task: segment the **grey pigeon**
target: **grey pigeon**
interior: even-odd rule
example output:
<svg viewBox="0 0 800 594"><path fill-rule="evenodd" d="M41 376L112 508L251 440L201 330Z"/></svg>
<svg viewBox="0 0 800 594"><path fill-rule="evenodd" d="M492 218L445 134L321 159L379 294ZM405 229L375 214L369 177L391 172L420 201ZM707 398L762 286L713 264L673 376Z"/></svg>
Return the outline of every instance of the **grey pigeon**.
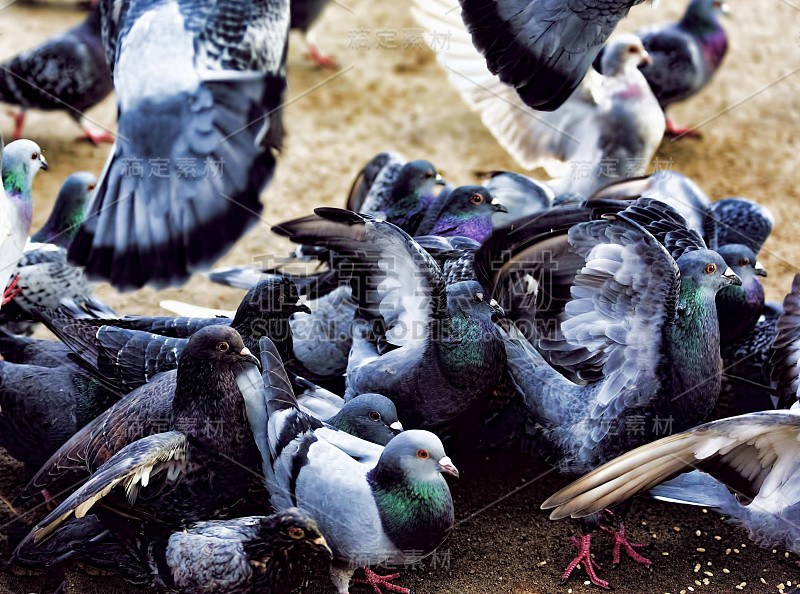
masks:
<svg viewBox="0 0 800 594"><path fill-rule="evenodd" d="M339 594L346 594L356 565L364 565L367 578L363 581L377 588L389 580L372 572L367 567L381 564L404 565L417 562L438 548L453 528L454 513L451 495L442 473L458 475L439 438L427 431L413 430L401 433L384 448L325 426L300 411L278 356L265 337L260 350L266 385L253 385L252 391L263 395L267 406L268 418L262 432L256 435L256 441L267 459L263 469L272 504L278 509L291 505L311 510L334 555L330 575ZM409 593L406 589L393 586L391 591Z"/></svg>
<svg viewBox="0 0 800 594"><path fill-rule="evenodd" d="M718 20L719 15L728 14L728 5L722 0L691 0L683 16L678 22L653 25L636 32L654 61L641 69L660 104L665 111L670 104L686 100L700 91L709 83L720 66L727 52L728 44L727 35ZM694 133L691 128L676 124L671 118L667 118L667 134L679 136Z"/></svg>
<svg viewBox="0 0 800 594"><path fill-rule="evenodd" d="M697 424L711 411L719 394L721 365L715 295L724 286L740 282L717 253L708 250L700 237L687 228L684 219L666 205L655 200L641 199L624 211L603 219L574 225L569 231L569 243L586 261L575 279L560 327L561 336L550 345L551 360L572 364L582 360L601 367L603 377L592 383L573 383L555 370L512 324L505 335L508 366L512 380L521 393L541 453L567 475L582 474L648 440L647 432L625 430L634 419L643 419L652 426L659 419L671 419L671 429L679 431ZM609 584L595 574L590 555L591 535L585 530L591 525L584 522L584 534L576 543L580 551L563 575L566 580L578 563L584 563L592 582L605 587ZM638 562L651 563L634 551L624 532L624 514L618 514L619 530L615 536L615 561L622 546Z"/></svg>
<svg viewBox="0 0 800 594"><path fill-rule="evenodd" d="M161 523L174 526L185 521L198 521L223 508L233 504L246 493L251 468L258 463L250 427L246 423L258 406L244 398L238 382L249 373L260 376L254 363L258 363L235 330L222 326L210 326L195 333L179 358L178 369L167 373L125 396L68 440L42 467L26 487L27 495L45 488L53 497L68 491L92 474L95 478L63 501L61 509L40 526L43 535L51 532L78 508L78 518L122 482L132 489L142 476L165 468L161 461L172 468L168 477L160 475L157 483L166 490L158 494L159 488L147 492L136 504L116 502L115 506L122 504L130 516L142 519L155 512ZM112 514L106 527L112 530L117 521ZM237 465L230 464L231 459L237 460ZM214 488L207 483L213 478Z"/></svg>
<svg viewBox="0 0 800 594"><path fill-rule="evenodd" d="M288 0L231 1L211 4L194 0L132 0L121 5L109 0L100 0L105 51L113 76L118 107L118 136L82 224L69 250L70 261L85 266L88 276L110 281L116 288L130 290L149 284L159 287L183 283L193 272L210 267L257 220L262 209L258 196L271 178L275 165L274 150L280 147L282 135L280 109L286 84L284 67L289 21Z"/></svg>
<svg viewBox="0 0 800 594"><path fill-rule="evenodd" d="M114 141L114 136L89 124L85 117L85 112L103 100L113 89L110 71L107 64L101 36L101 7L96 3L82 23L7 61L0 65L0 102L21 106L21 111L16 117L14 139L21 139L26 109L53 110L64 110L84 129L86 139L95 144Z"/></svg>
<svg viewBox="0 0 800 594"><path fill-rule="evenodd" d="M503 366L503 347L491 318L498 312L484 297L480 286L475 279L447 285L441 269L434 259L397 226L371 217L337 209L315 209L315 215L284 223L273 230L297 243L319 245L336 252L337 256L351 263L343 277L350 281L361 321L353 332L353 343L347 367L347 397L368 392L383 394L395 403L404 426L419 428L441 427L450 423L486 397L495 384Z"/></svg>
<svg viewBox="0 0 800 594"><path fill-rule="evenodd" d="M445 237L466 237L481 243L491 232L494 224L493 217L494 213L503 213L508 211L505 206L495 201L488 189L482 186L470 185L455 188L444 196L438 197L435 203L431 205L416 230L415 235L431 235Z"/></svg>
<svg viewBox="0 0 800 594"><path fill-rule="evenodd" d="M800 417L796 410L758 412L711 422L640 447L608 462L550 497L541 505L545 509L555 508L550 518L581 517L620 503L669 479L680 473L695 469L702 471L728 487L732 495L699 475L680 489L656 489L654 494L668 499L715 507L724 515L731 518L749 531L751 539L767 548L780 547L800 554L797 510L800 502L795 486L797 478L797 445L800 434Z"/></svg>

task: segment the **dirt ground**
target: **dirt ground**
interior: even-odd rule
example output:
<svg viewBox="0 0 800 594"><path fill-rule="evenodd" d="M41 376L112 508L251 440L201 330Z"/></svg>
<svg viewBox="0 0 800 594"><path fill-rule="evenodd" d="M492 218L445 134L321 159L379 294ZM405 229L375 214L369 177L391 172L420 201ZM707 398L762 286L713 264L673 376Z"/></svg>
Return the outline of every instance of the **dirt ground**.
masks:
<svg viewBox="0 0 800 594"><path fill-rule="evenodd" d="M218 264L228 265L267 261L287 249L269 233L269 226L306 213L318 205L342 205L355 172L375 153L389 149L434 162L449 182L472 183L475 170L517 168L451 88L429 49L402 46L415 27L405 4L359 0L332 1L316 29L320 45L340 59L340 71L318 70L304 59L299 38L293 36L289 62L290 91L285 115L289 136L275 179L265 193L264 219ZM770 274L766 284L769 299L781 301L798 269L796 255L800 222L797 215L800 111L800 7L785 0L731 1L732 17L725 21L731 44L726 63L708 89L670 114L681 122L700 126L702 140L664 141L658 155L659 162L692 177L713 199L745 195L768 205L778 223L760 258ZM564 483L541 462L509 452L490 452L476 459L454 459L463 476L453 487L458 525L439 553L420 568L405 570L399 583L422 593L468 592L559 593L595 591L579 572L563 587L558 578L575 551L568 539L574 528L569 522L550 522L538 504ZM641 501L629 516L633 540L651 543L647 553L654 562L652 572L624 559L619 569L610 570L609 538L601 534L596 552L606 578L622 593L737 592L776 592L778 584L800 580L800 571L784 559L783 553L760 549L739 529L710 512ZM31 112L24 135L40 143L51 167L35 180L34 228L45 220L61 182L75 170L101 171L108 149L72 141L79 130L66 115ZM0 7L0 59L4 59L79 21L83 13L56 5L13 4ZM158 292L148 289L122 295L105 286L96 292L122 314L156 314L161 299L178 299L226 309L235 308L243 292L219 287L198 276L182 288ZM69 575L69 593L141 591L115 578L76 571ZM664 1L657 10L644 5L635 9L620 29L632 31L650 22L677 18L685 2ZM0 452L0 495L11 501L23 481L23 468ZM47 591L40 576L0 575L0 592L20 593ZM88 113L92 120L113 129L115 117L113 97ZM0 501L0 551L13 514ZM311 592L332 591L324 575L311 586ZM8 140L13 122L1 111L0 128ZM359 49L357 42L367 39L370 47ZM369 589L354 585L353 594Z"/></svg>

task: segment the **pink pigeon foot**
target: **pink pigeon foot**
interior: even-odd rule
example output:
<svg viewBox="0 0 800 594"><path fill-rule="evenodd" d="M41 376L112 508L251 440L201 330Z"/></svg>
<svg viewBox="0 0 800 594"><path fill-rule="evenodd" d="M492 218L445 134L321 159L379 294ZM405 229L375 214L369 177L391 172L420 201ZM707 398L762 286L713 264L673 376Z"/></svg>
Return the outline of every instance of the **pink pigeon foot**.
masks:
<svg viewBox="0 0 800 594"><path fill-rule="evenodd" d="M372 587L376 594L383 594L381 587L387 591L399 594L413 594L412 590L389 583L401 575L398 573L382 576L375 573L367 567L363 567L365 575L365 579L354 579L350 581L353 583L359 583L368 585Z"/></svg>
<svg viewBox="0 0 800 594"><path fill-rule="evenodd" d="M46 489L41 489L40 494L45 498L45 504L48 511L51 511L55 508L50 504L58 505L58 501L52 496L49 493Z"/></svg>
<svg viewBox="0 0 800 594"><path fill-rule="evenodd" d="M686 136L694 138L701 138L701 133L688 126L684 126L677 123L667 116L666 123L665 135L673 137L681 137Z"/></svg>
<svg viewBox="0 0 800 594"><path fill-rule="evenodd" d="M595 570L600 568L600 565L592 558L590 550L591 544L591 535L582 535L580 542L575 536L569 538L578 550L578 554L567 567L562 576L562 585L567 581L573 571L580 563L584 564L587 573L592 583L605 589L610 589L610 584L606 581L601 579L596 575Z"/></svg>
<svg viewBox="0 0 800 594"><path fill-rule="evenodd" d="M24 125L25 117L25 111L23 110L18 111L14 110L8 110L8 114L14 118L15 125L13 135L15 140L18 140L22 138L22 133Z"/></svg>
<svg viewBox="0 0 800 594"><path fill-rule="evenodd" d="M309 52L309 56L313 63L323 68L335 69L340 67L334 57L324 55L315 43L309 42L308 44Z"/></svg>
<svg viewBox="0 0 800 594"><path fill-rule="evenodd" d="M19 275L16 275L14 279L4 291L0 305L4 305L12 300L21 292L21 288L18 288L17 286L19 279Z"/></svg>
<svg viewBox="0 0 800 594"><path fill-rule="evenodd" d="M80 124L85 134L76 137L76 141L87 140L96 146L104 142L111 143L115 142L115 136L108 131L90 126L85 120L81 120Z"/></svg>
<svg viewBox="0 0 800 594"><path fill-rule="evenodd" d="M632 543L628 541L625 528L624 522L620 522L620 527L618 532L604 527L603 530L611 534L614 539L614 544L612 554L612 566L615 567L620 564L621 550L624 549L627 555L636 562L644 564L649 569L651 566L652 562L638 553L635 549L647 546L645 543Z"/></svg>

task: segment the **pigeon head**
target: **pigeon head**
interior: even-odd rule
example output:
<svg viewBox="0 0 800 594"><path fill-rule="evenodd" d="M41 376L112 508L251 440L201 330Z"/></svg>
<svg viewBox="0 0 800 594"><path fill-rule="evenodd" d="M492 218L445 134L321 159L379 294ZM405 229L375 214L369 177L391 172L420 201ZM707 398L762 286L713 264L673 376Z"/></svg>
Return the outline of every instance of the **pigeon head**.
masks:
<svg viewBox="0 0 800 594"><path fill-rule="evenodd" d="M715 22L718 17L722 15L728 16L730 13L729 5L723 0L693 0L689 3L683 20L691 20L696 19L703 20L707 20Z"/></svg>
<svg viewBox="0 0 800 594"><path fill-rule="evenodd" d="M86 204L97 183L97 178L90 172L78 172L69 176L61 187L48 220L40 230L31 237L32 241L51 243L67 248L77 233L79 227L83 220Z"/></svg>
<svg viewBox="0 0 800 594"><path fill-rule="evenodd" d="M216 364L229 365L242 362L249 362L260 368L260 362L245 345L240 334L234 329L228 326L220 326L215 325L205 327L191 336L179 357L179 369L185 359L191 359L211 362Z"/></svg>
<svg viewBox="0 0 800 594"><path fill-rule="evenodd" d="M678 258L677 262L681 275L681 289L683 294L687 290L701 294L715 296L720 289L733 285L741 285L742 281L728 266L722 256L716 252L705 249L700 249L684 253Z"/></svg>
<svg viewBox="0 0 800 594"><path fill-rule="evenodd" d="M431 163L422 160L409 162L402 167L393 186L389 203L384 207L387 220L399 226L411 234L415 232L423 213L434 200L433 189L435 185L444 185L443 180Z"/></svg>
<svg viewBox="0 0 800 594"><path fill-rule="evenodd" d="M326 422L341 430L368 441L384 446L403 430L394 403L387 397L379 394L365 393L347 401L340 411L333 417Z"/></svg>
<svg viewBox="0 0 800 594"><path fill-rule="evenodd" d="M304 511L297 508L288 508L272 515L261 518L254 537L244 543L243 548L252 566L258 573L269 573L267 567L271 563L291 560L294 556L298 562L305 559L308 553L325 555L328 559L332 558L332 553L315 520Z"/></svg>
<svg viewBox="0 0 800 594"><path fill-rule="evenodd" d="M441 476L444 472L458 478L459 472L446 454L441 440L433 433L422 430L409 430L399 434L387 444L375 469L390 470L398 477L402 477L412 485L416 485L434 482L444 482Z"/></svg>
<svg viewBox="0 0 800 594"><path fill-rule="evenodd" d="M716 250L722 256L729 267L742 281L740 286L733 285L725 287L718 292L716 298L718 316L720 323L720 334L722 342L727 342L736 338L751 330L758 320L764 307L764 290L757 277L766 275L765 269L757 262L755 253L747 246L739 244L727 244Z"/></svg>
<svg viewBox="0 0 800 594"><path fill-rule="evenodd" d="M10 195L22 197L26 202L31 200L31 189L34 177L40 169L46 170L48 166L41 149L35 142L25 139L21 139L6 145L3 151L2 170L3 185L6 191Z"/></svg>
<svg viewBox="0 0 800 594"><path fill-rule="evenodd" d="M465 236L480 242L484 240L492 231L492 215L497 212L508 212L506 208L500 204L494 202L491 194L485 187L474 185L456 188L444 198L439 210L436 221L430 234L442 236Z"/></svg>
<svg viewBox="0 0 800 594"><path fill-rule="evenodd" d="M652 59L644 47L640 38L633 34L622 34L614 37L607 44L603 53L602 64L602 72L608 76L615 76L636 71L641 64L652 64Z"/></svg>

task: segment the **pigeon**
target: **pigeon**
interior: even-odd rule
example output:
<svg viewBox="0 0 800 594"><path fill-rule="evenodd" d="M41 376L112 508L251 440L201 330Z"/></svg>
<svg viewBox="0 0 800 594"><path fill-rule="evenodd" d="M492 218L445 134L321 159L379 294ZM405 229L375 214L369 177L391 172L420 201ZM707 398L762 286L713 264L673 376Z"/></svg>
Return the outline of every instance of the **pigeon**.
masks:
<svg viewBox="0 0 800 594"><path fill-rule="evenodd" d="M291 28L301 33L308 48L310 57L315 64L323 68L336 68L338 65L335 59L326 55L320 50L315 41L312 27L314 23L319 17L328 3L328 0L295 0L290 3L291 13Z"/></svg>
<svg viewBox="0 0 800 594"><path fill-rule="evenodd" d="M553 190L543 183L518 173L506 171L495 171L489 173L489 179L484 184L486 188L495 199L506 208L507 212L497 212L492 217L493 227L503 227L525 216L546 210L552 207L555 197Z"/></svg>
<svg viewBox="0 0 800 594"><path fill-rule="evenodd" d="M440 439L432 433L421 430L403 431L383 447L361 440L326 426L299 410L276 350L263 338L260 350L265 383L251 387L253 392L262 393L267 405L267 426L255 437L261 451L265 453L264 476L273 506L279 509L292 505L311 510L333 553L330 575L339 594L347 593L356 565L365 565L366 579L352 581L367 583L377 589L397 576L378 576L367 567L383 564L402 565L414 563L431 554L447 537L453 527L454 513L451 493L442 473L458 476L458 471L446 454ZM409 594L407 589L392 585L391 591Z"/></svg>
<svg viewBox="0 0 800 594"><path fill-rule="evenodd" d="M663 202L642 198L622 212L573 226L568 232L571 247L586 260L576 279L560 327L562 339L553 339L550 348L565 363L585 361L602 368L602 378L594 383L574 383L555 370L513 325L504 324L508 368L514 385L521 393L542 454L555 463L561 473L572 476L584 473L648 440L648 432L627 430L639 419L653 426L667 418L672 430L681 431L698 423L711 411L719 394L721 365L715 295L722 287L742 282L728 268L720 255L707 249L701 237L689 230L681 216ZM591 534L586 530L592 525L584 521L582 537L574 541L580 551L563 575L565 581L580 562L584 564L592 582L605 588L609 584L597 576L590 558ZM619 530L615 535L615 563L621 547L634 559L649 566L650 562L635 551L624 531L624 513L616 514Z"/></svg>
<svg viewBox="0 0 800 594"><path fill-rule="evenodd" d="M340 397L301 378L291 378L292 386L297 386L298 382L305 385L306 390L297 396L299 408L305 413L331 426L364 440L384 446L404 428L398 418L396 407L392 401L380 394L369 393L361 394L346 402Z"/></svg>
<svg viewBox="0 0 800 594"><path fill-rule="evenodd" d="M756 255L748 246L739 244L724 244L714 250L725 259L726 263L742 281L741 285L722 288L717 295L717 308L720 327L720 336L721 344L727 345L748 332L753 328L764 310L764 290L758 278L767 276L767 272L757 260Z"/></svg>
<svg viewBox="0 0 800 594"><path fill-rule="evenodd" d="M591 70L574 93L565 95L553 113L533 111L517 93L521 90L504 82L502 74L487 68L460 21L459 11L443 0L424 2L417 0L414 13L419 23L430 31L445 30L451 32L450 43L439 49L437 58L447 71L449 79L472 109L480 113L483 123L518 163L525 169L544 168L549 176L560 178L547 184L557 193L578 193L586 198L603 186L619 179L642 175L663 138L665 122L663 112L638 67L640 63L651 61L640 39L631 34L618 35L609 41L604 57L604 77ZM544 2L535 0L522 18L528 20ZM470 17L467 8L472 0L462 0L464 22L470 26ZM493 8L481 10L486 16L503 4L496 4ZM570 60L580 61L573 54Z"/></svg>
<svg viewBox="0 0 800 594"><path fill-rule="evenodd" d="M62 310L53 313L40 312L40 316L50 330L72 349L82 364L117 391L126 393L145 384L159 374L176 368L183 350L188 347L191 336L203 328L220 325L229 326L238 332L247 347L257 354L259 339L266 334L274 339L283 359L291 365L295 360L292 347L292 337L288 317L299 311L309 312L307 306L298 303L299 297L293 283L285 279L267 279L252 287L242 300L233 318L183 318L132 316L118 319L73 319ZM298 363L295 367L299 372L304 368Z"/></svg>
<svg viewBox="0 0 800 594"><path fill-rule="evenodd" d="M353 183L349 192L345 207L348 210L359 212L367 196L379 175L388 167L386 174L390 170L396 172L405 162L404 157L398 153L387 151L376 154L359 172Z"/></svg>
<svg viewBox="0 0 800 594"><path fill-rule="evenodd" d="M652 58L652 64L643 67L642 72L662 108L666 111L669 105L686 100L696 94L708 84L720 67L728 48L727 35L718 20L719 15L728 15L728 5L722 0L691 0L679 22L654 25L641 30L636 33ZM678 136L694 133L691 128L676 124L671 118L667 118L667 134Z"/></svg>
<svg viewBox="0 0 800 594"><path fill-rule="evenodd" d="M117 139L68 255L71 262L84 266L89 277L107 280L117 289L132 290L148 284L159 287L182 283L195 271L208 268L258 219L262 208L258 195L271 179L282 136L280 109L286 85L284 64L289 23L289 1L263 0L254 3L232 0L224 4L195 2L191 0L132 0L120 6L109 0L100 0L106 57L112 71L118 108Z"/></svg>
<svg viewBox="0 0 800 594"><path fill-rule="evenodd" d="M65 364L68 360L71 350L67 345L58 340L37 339L13 334L4 328L0 326L0 354L6 362L29 365L40 367L58 367Z"/></svg>
<svg viewBox="0 0 800 594"><path fill-rule="evenodd" d="M554 110L565 102L581 82L603 44L632 6L639 4L645 0L583 0L578 2L570 0L499 0L488 7L480 0L460 0L463 19L472 37L472 42L485 58L487 68L504 83L515 90L526 105L538 110Z"/></svg>
<svg viewBox="0 0 800 594"><path fill-rule="evenodd" d="M32 217L32 183L37 172L41 169L46 170L48 166L39 146L30 140L22 139L13 142L1 148L3 192L0 192L0 203L2 227L0 234L3 238L0 244L0 286L5 289L0 306L5 305L16 295L16 279L9 285L29 235ZM3 141L0 137L0 148Z"/></svg>
<svg viewBox="0 0 800 594"><path fill-rule="evenodd" d="M441 197L429 208L416 231L416 235L431 235L444 237L459 236L470 238L481 243L491 232L493 228L493 214L507 212L505 206L494 201L490 192L483 186L472 185L455 188L445 197Z"/></svg>
<svg viewBox="0 0 800 594"><path fill-rule="evenodd" d="M15 117L14 139L21 139L26 110L30 108L49 111L64 110L80 125L85 134L81 139L86 139L96 145L102 142L114 142L114 135L90 124L85 115L86 111L99 103L113 91L111 72L108 67L101 37L102 19L99 3L96 3L82 23L7 61L0 65L0 101L18 106L22 109Z"/></svg>
<svg viewBox="0 0 800 594"><path fill-rule="evenodd" d="M168 381L151 383L127 396L76 434L42 468L32 482L44 479L49 484L71 471L89 472L92 476L33 528L28 538L40 542L73 516L79 520L92 509L104 525L123 542L131 542L131 533L142 534L146 545L147 534L159 529L174 530L190 522L200 521L231 506L244 496L254 472L262 463L252 434L263 414L263 402L249 400L250 392L239 387L240 382L260 382L259 361L249 351L236 331L225 326L209 326L193 335L181 355L175 376L164 376ZM139 423L140 435L131 426Z"/></svg>
<svg viewBox="0 0 800 594"><path fill-rule="evenodd" d="M346 399L361 393L372 392L386 395L396 404L402 425L414 428L439 428L451 423L487 396L495 384L504 364L503 345L491 319L497 314L476 280L462 281L448 286L436 261L398 227L370 216L332 208L317 208L314 215L281 224L272 230L297 243L321 245L352 265L347 273L359 311L360 322L352 332L353 344L348 362Z"/></svg>
<svg viewBox="0 0 800 594"><path fill-rule="evenodd" d="M289 508L268 516L253 516L224 520L201 521L154 539L142 560L133 556L110 537L93 514L65 525L45 542L15 550L14 564L33 569L51 568L66 561L79 561L120 574L128 581L172 592L194 593L209 592L232 594L264 590L277 593L297 592L305 580L306 564L316 557L331 560L331 552L315 521L303 510Z"/></svg>
<svg viewBox="0 0 800 594"><path fill-rule="evenodd" d="M798 352L800 345L800 273L794 277L790 291L786 296L784 300L781 314L775 325L776 329L776 334L773 344L773 351L770 362L771 378L776 385L775 390L778 408L791 408L800 400L800 370Z"/></svg>
<svg viewBox="0 0 800 594"><path fill-rule="evenodd" d="M680 473L695 469L707 474L699 474L691 484L693 489L680 489L689 502L717 508L720 513L747 529L752 540L767 548L782 548L800 554L796 512L800 503L794 481L796 477L797 443L800 436L800 416L797 410L757 412L711 422L640 447L610 461L551 496L542 505L542 509L553 509L550 518L581 517L618 504ZM656 488L654 495L669 495L669 500L682 501L671 491ZM711 477L724 484L735 496L716 487ZM703 490L698 489L698 481L702 481Z"/></svg>
<svg viewBox="0 0 800 594"><path fill-rule="evenodd" d="M81 428L107 409L118 400L122 394L111 391L86 371L62 358L59 366L41 366L0 361L0 445L13 457L35 470L42 466L52 454Z"/></svg>
<svg viewBox="0 0 800 594"><path fill-rule="evenodd" d="M65 300L104 317L115 316L112 309L92 294L94 287L81 268L70 265L67 261L67 250L82 220L85 205L97 179L89 172L79 172L68 177L58 194L53 210L44 226L32 236L26 244L15 271L19 278L18 285L23 290L3 309L0 321L8 329L19 334L31 334L37 319L35 311L45 309L49 310L56 309Z"/></svg>

